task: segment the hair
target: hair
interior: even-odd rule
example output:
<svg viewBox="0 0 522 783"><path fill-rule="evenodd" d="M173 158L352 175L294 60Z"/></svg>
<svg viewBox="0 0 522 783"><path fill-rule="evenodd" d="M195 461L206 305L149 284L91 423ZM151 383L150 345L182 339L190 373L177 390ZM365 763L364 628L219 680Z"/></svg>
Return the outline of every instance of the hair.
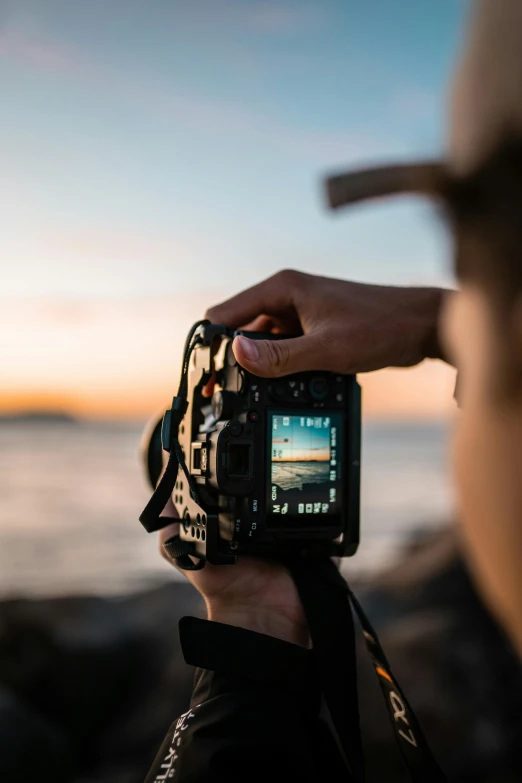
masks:
<svg viewBox="0 0 522 783"><path fill-rule="evenodd" d="M445 204L455 243L455 264L457 277L463 286L472 286L483 293L485 301L493 316L492 327L495 333L495 368L490 386L497 404L503 407L519 404L522 398L522 221L522 136L507 138L485 162L468 175L452 177L446 187Z"/></svg>
<svg viewBox="0 0 522 783"><path fill-rule="evenodd" d="M448 212L456 243L455 263L457 276L461 282L475 284L490 292L502 308L518 299L522 294L522 135L516 138L506 139L486 161L470 174L452 179L446 195Z"/></svg>

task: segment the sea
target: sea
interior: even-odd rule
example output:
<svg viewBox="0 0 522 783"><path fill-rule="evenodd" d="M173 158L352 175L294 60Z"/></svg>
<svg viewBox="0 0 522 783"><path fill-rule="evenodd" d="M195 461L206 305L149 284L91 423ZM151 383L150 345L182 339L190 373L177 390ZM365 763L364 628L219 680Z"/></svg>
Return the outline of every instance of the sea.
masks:
<svg viewBox="0 0 522 783"><path fill-rule="evenodd" d="M31 597L76 594L123 595L181 578L160 556L155 535L147 535L137 519L150 494L140 456L141 425L104 422L36 420L4 420L0 422L0 598L20 596ZM357 554L346 564L351 574L367 576L385 567L394 567L407 540L446 525L452 519L453 499L448 463L450 424L436 422L369 422L363 426L362 471L361 543Z"/></svg>
<svg viewBox="0 0 522 783"><path fill-rule="evenodd" d="M304 484L312 484L316 483L323 484L328 481L330 470L330 466L329 462L321 461L278 461L272 463L271 481L279 486L282 490L301 490Z"/></svg>

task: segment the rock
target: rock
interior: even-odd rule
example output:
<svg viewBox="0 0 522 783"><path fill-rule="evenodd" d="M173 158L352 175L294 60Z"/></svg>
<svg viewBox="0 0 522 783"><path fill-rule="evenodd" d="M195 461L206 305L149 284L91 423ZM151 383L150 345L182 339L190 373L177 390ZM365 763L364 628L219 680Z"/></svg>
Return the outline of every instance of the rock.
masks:
<svg viewBox="0 0 522 783"><path fill-rule="evenodd" d="M55 783L65 783L71 779L72 768L66 738L63 731L49 720L27 707L6 690L0 690L0 764L1 780L10 783L25 783L29 781L51 780Z"/></svg>
<svg viewBox="0 0 522 783"><path fill-rule="evenodd" d="M450 781L481 783L510 783L522 780L522 758L519 750L522 739L522 671L519 661L505 636L485 609L474 588L460 554L455 533L446 530L405 555L399 567L375 580L358 593L364 608L377 630L393 671L421 723L434 754ZM362 729L365 742L370 780L403 781L404 777L374 673L365 653L361 650L359 673L360 681Z"/></svg>
<svg viewBox="0 0 522 783"><path fill-rule="evenodd" d="M139 781L143 779L170 724L187 706L190 698L192 673L182 660L176 625L182 615L201 613L201 601L189 583L173 582L153 591L120 600L86 597L6 601L0 604L0 683L20 710L43 721L48 731L58 731L63 738L63 757L70 760L70 773L66 781ZM0 780L12 781L4 773L7 761L11 764L11 749L0 732ZM48 757L40 757L42 780L54 780L51 774L52 764Z"/></svg>
<svg viewBox="0 0 522 783"><path fill-rule="evenodd" d="M123 599L74 597L49 600L4 601L0 606L0 780L12 783L28 779L56 783L142 783L170 723L186 709L190 698L192 673L182 660L177 631L178 618L186 614L201 614L202 604L189 583L173 582L157 589ZM518 659L478 598L460 556L455 535L448 531L413 546L396 568L355 589L369 617L377 629L392 668L416 712L438 760L451 781L481 783L510 783L522 780L522 761L518 751L522 738L522 674ZM400 782L406 780L375 674L361 642L359 666L361 720L370 781ZM28 742L43 749L28 757ZM30 761L25 778L14 776Z"/></svg>

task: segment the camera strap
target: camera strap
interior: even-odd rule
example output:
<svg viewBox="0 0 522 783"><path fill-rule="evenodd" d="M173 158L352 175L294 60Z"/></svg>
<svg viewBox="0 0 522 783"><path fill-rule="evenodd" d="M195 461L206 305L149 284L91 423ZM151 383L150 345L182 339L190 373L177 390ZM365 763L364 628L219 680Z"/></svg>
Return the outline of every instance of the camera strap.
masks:
<svg viewBox="0 0 522 783"><path fill-rule="evenodd" d="M401 756L414 783L444 783L446 779L431 752L415 715L393 675L376 633L355 596L333 562L328 557L321 560L295 560L285 563L291 573L303 605L318 663L324 698L354 783L364 783L364 761L359 720L355 637L353 613L357 616L385 701Z"/></svg>
<svg viewBox="0 0 522 783"><path fill-rule="evenodd" d="M186 478L192 498L198 503L197 487L193 477L188 470L179 439L179 428L188 407L187 395L189 362L195 346L203 341L201 329L209 324L206 319L195 323L188 334L184 349L181 376L177 395L173 399L171 408L166 411L162 425L162 445L164 450L169 453L169 458L165 469L151 497L139 518L147 532L154 532L163 528L168 523L167 518L160 516L174 491L180 465Z"/></svg>

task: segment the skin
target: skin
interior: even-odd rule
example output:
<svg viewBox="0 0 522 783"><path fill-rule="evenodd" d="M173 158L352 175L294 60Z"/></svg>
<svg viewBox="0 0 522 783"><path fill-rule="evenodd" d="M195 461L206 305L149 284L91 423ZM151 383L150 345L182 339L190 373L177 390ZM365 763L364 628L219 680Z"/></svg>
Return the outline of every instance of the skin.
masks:
<svg viewBox="0 0 522 783"><path fill-rule="evenodd" d="M521 303L503 307L504 313L495 312L495 298L490 290L463 281L462 294L448 301L443 320L444 343L459 367L459 398L461 411L455 437L453 458L463 540L467 549L469 563L484 598L508 633L522 658L522 570L520 564L522 549L522 400L519 393L499 394L499 387L509 388L509 376L520 369L522 358ZM477 0L453 84L448 144L449 159L454 173L465 175L480 166L508 136L522 133L522 105L520 89L522 74L522 4L517 0ZM482 252L480 244L471 251L475 255Z"/></svg>
<svg viewBox="0 0 522 783"><path fill-rule="evenodd" d="M291 340L261 341L238 337L234 343L234 353L242 366L261 377L274 377L307 370L326 370L347 373L367 372L387 367L410 367L427 358L442 358L438 337L438 320L444 292L434 288L414 288L368 285L306 274L292 270L284 270L208 311L206 315L211 321L233 327L295 335L301 335Z"/></svg>
<svg viewBox="0 0 522 783"><path fill-rule="evenodd" d="M363 372L391 366L413 366L428 357L440 357L438 325L441 306L446 292L428 288L399 288L368 285L285 271L209 310L206 315L211 321L234 327L246 326L250 329L301 335L290 340L272 341L254 341L237 337L232 348L241 366L260 376L273 377L305 370L327 370L349 373ZM307 625L293 581L282 566L253 558L241 558L234 567L218 567L207 564L203 570L183 573L205 599L209 619L263 633L306 647L309 643ZM175 523L160 532L160 549L165 558L162 543L178 532L180 526ZM165 511L166 516L176 516L171 504ZM252 347L258 348L257 356L251 351Z"/></svg>
<svg viewBox="0 0 522 783"><path fill-rule="evenodd" d="M522 543L522 400L519 393L500 394L509 368L519 365L522 357L522 335L520 306L514 308L504 324L499 323L499 313L494 311L491 297L477 286L464 285L461 293L448 298L442 320L445 343L459 366L459 399L461 410L454 438L453 459L459 506L459 519L470 566L485 600L511 637L518 652L522 658L522 572L521 565Z"/></svg>

